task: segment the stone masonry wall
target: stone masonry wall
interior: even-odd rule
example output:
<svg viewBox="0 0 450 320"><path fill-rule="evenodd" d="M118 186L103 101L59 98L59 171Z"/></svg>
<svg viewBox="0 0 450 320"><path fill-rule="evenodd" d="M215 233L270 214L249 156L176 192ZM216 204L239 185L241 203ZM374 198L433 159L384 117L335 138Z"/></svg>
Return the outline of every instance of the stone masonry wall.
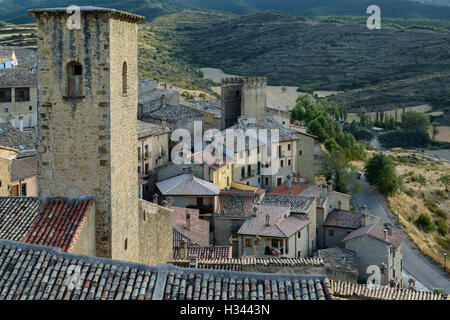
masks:
<svg viewBox="0 0 450 320"><path fill-rule="evenodd" d="M0 196L10 196L10 187L11 183L10 179L11 175L11 161L7 159L0 157L0 182L1 180L0 187Z"/></svg>
<svg viewBox="0 0 450 320"><path fill-rule="evenodd" d="M173 210L148 202L144 200L139 200L139 229L140 251L139 263L154 265L161 263L165 263L172 260L173 256L173 237L172 224Z"/></svg>

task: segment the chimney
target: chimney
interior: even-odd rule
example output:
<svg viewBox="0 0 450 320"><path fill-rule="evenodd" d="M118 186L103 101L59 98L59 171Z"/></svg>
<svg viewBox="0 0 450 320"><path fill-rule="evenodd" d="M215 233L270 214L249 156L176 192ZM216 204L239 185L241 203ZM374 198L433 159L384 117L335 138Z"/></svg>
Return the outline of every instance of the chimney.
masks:
<svg viewBox="0 0 450 320"><path fill-rule="evenodd" d="M392 288L396 288L397 286L397 280L395 278L391 278L391 280L389 282L390 287Z"/></svg>
<svg viewBox="0 0 450 320"><path fill-rule="evenodd" d="M342 210L342 202L340 199L338 202L338 209L341 210Z"/></svg>
<svg viewBox="0 0 450 320"><path fill-rule="evenodd" d="M185 225L186 230L190 230L191 224L191 215L190 210L187 210L186 213L186 227Z"/></svg>
<svg viewBox="0 0 450 320"><path fill-rule="evenodd" d="M386 223L384 224L386 231L387 229L387 234L388 236L392 236L393 229L392 224L388 223Z"/></svg>
<svg viewBox="0 0 450 320"><path fill-rule="evenodd" d="M167 202L168 208L172 208L173 202L173 198L169 196L168 198L167 196Z"/></svg>
<svg viewBox="0 0 450 320"><path fill-rule="evenodd" d="M19 129L22 133L23 129L23 116L19 116Z"/></svg>
<svg viewBox="0 0 450 320"><path fill-rule="evenodd" d="M270 216L268 215L266 215L266 221L265 225L266 227L270 227Z"/></svg>
<svg viewBox="0 0 450 320"><path fill-rule="evenodd" d="M292 189L292 176L289 174L287 177L287 187L285 187L289 190Z"/></svg>
<svg viewBox="0 0 450 320"><path fill-rule="evenodd" d="M165 107L167 103L167 100L165 95L162 95L161 98L161 107Z"/></svg>
<svg viewBox="0 0 450 320"><path fill-rule="evenodd" d="M163 129L167 128L167 121L164 117L162 120L161 118L161 126Z"/></svg>
<svg viewBox="0 0 450 320"><path fill-rule="evenodd" d="M387 236L388 230L386 229L384 229L384 239L387 240L388 238L388 234Z"/></svg>
<svg viewBox="0 0 450 320"><path fill-rule="evenodd" d="M367 207L364 203L361 207L361 226L363 227L368 225Z"/></svg>
<svg viewBox="0 0 450 320"><path fill-rule="evenodd" d="M333 181L330 179L327 184L328 190L329 193L333 191Z"/></svg>
<svg viewBox="0 0 450 320"><path fill-rule="evenodd" d="M194 180L194 169L191 167L189 167L188 170L189 179L192 180Z"/></svg>
<svg viewBox="0 0 450 320"><path fill-rule="evenodd" d="M322 197L326 197L327 195L327 186L325 183L321 185L321 195Z"/></svg>
<svg viewBox="0 0 450 320"><path fill-rule="evenodd" d="M258 206L256 203L253 207L253 217L257 217L258 215L258 210L259 212L258 207Z"/></svg>
<svg viewBox="0 0 450 320"><path fill-rule="evenodd" d="M410 277L408 281L409 285L409 289L412 290L416 290L415 284L416 280L415 279L411 277L411 279Z"/></svg>

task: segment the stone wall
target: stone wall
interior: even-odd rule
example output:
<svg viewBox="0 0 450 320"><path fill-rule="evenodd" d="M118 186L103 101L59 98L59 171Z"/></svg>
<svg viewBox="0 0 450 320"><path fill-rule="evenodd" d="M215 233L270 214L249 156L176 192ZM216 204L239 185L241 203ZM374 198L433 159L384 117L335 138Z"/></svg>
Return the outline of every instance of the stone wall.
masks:
<svg viewBox="0 0 450 320"><path fill-rule="evenodd" d="M76 254L80 254L84 255L95 256L96 252L95 223L95 201L88 214L80 232L72 249L70 253Z"/></svg>
<svg viewBox="0 0 450 320"><path fill-rule="evenodd" d="M33 87L29 87L29 94L30 98L29 101L15 101L15 88L11 88L11 102L3 102L1 105L2 109L0 115L0 122L11 122L11 120L14 120L14 126L19 129L19 117L23 115L23 127L33 127L37 125L37 86ZM8 113L4 113L3 110L4 108L8 108Z"/></svg>
<svg viewBox="0 0 450 320"><path fill-rule="evenodd" d="M267 98L267 79L262 77L252 78L254 77L246 77L243 81L242 101L241 112L241 117L259 118L263 118L266 116Z"/></svg>
<svg viewBox="0 0 450 320"><path fill-rule="evenodd" d="M306 181L307 183L311 184L315 184L315 165L314 156L315 138L307 136L300 133L295 134L299 139L296 143L296 149L297 170Z"/></svg>
<svg viewBox="0 0 450 320"><path fill-rule="evenodd" d="M0 157L0 182L1 180L0 187L0 196L11 196L10 192L11 180L10 181L11 175L11 161L7 159ZM0 152L2 151L1 149Z"/></svg>
<svg viewBox="0 0 450 320"><path fill-rule="evenodd" d="M325 239L324 246L325 248L338 247L344 247L344 242L341 241L351 232L355 230L353 229L346 228L332 227L324 226L324 233ZM331 230L333 231L333 235L331 237L330 233L330 229Z"/></svg>
<svg viewBox="0 0 450 320"><path fill-rule="evenodd" d="M173 256L173 239L172 224L173 210L148 202L144 200L139 200L139 224L140 256L137 262L146 264L155 265L161 263L165 263L172 260Z"/></svg>

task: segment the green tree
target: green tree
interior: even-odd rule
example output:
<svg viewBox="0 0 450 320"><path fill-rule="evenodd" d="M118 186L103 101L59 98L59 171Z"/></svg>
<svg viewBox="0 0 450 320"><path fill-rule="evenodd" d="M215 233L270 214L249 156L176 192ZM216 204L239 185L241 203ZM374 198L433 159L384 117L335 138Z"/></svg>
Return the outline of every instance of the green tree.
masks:
<svg viewBox="0 0 450 320"><path fill-rule="evenodd" d="M367 180L370 184L374 186L382 193L388 196L392 195L396 193L400 185L400 180L396 173L395 166L395 162L393 158L385 155L383 152L378 152L373 155L366 163L365 167Z"/></svg>
<svg viewBox="0 0 450 320"><path fill-rule="evenodd" d="M428 131L430 127L430 122L429 118L425 113L421 112L417 112L412 110L407 110L402 117L402 125L403 129L407 131L410 130L417 129L419 128L426 132L428 132Z"/></svg>
<svg viewBox="0 0 450 320"><path fill-rule="evenodd" d="M439 133L439 126L438 128L439 124L437 122L433 122L432 125L432 134L433 140L434 142L436 137Z"/></svg>
<svg viewBox="0 0 450 320"><path fill-rule="evenodd" d="M426 186L427 182L426 177L421 174L419 174L419 175L415 177L415 181L419 184L419 191L420 191L422 187Z"/></svg>
<svg viewBox="0 0 450 320"><path fill-rule="evenodd" d="M332 180L334 190L344 193L349 193L349 191L356 193L360 187L360 184L356 183L356 172L355 168L350 165L349 162L343 153L337 149L326 155L325 155L322 162L321 173L326 177L327 181ZM355 185L354 189L350 189L350 185Z"/></svg>
<svg viewBox="0 0 450 320"><path fill-rule="evenodd" d="M364 127L366 127L368 124L367 116L367 112L365 108L361 108L357 110L357 115L360 119L360 125Z"/></svg>
<svg viewBox="0 0 450 320"><path fill-rule="evenodd" d="M419 227L423 229L427 232L433 231L435 230L435 226L428 215L424 213L423 213L419 215L415 222Z"/></svg>
<svg viewBox="0 0 450 320"><path fill-rule="evenodd" d="M334 138L329 138L325 140L324 145L326 149L330 152L331 152L339 147L339 146L335 140Z"/></svg>
<svg viewBox="0 0 450 320"><path fill-rule="evenodd" d="M282 92L285 93L287 92L287 88L284 86L282 86L281 89Z"/></svg>
<svg viewBox="0 0 450 320"><path fill-rule="evenodd" d="M445 186L446 190L447 193L448 191L448 187L450 184L450 175L448 174L443 174L443 176L442 174L438 180L438 182L440 182Z"/></svg>

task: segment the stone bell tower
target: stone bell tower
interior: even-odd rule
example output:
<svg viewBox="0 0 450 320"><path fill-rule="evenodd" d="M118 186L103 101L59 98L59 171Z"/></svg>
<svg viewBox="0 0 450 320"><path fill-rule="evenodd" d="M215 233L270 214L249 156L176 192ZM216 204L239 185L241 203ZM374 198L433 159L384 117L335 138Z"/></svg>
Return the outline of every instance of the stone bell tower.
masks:
<svg viewBox="0 0 450 320"><path fill-rule="evenodd" d="M96 255L109 258L136 261L139 254L138 219L137 151L136 147L137 135L136 107L138 103L137 25L144 17L111 9L91 7L82 7L68 12L67 8L39 9L28 11L38 22L37 40L39 61L38 72L39 93L38 120L40 141L39 154L39 198L44 199L51 197L79 198L92 195L95 199Z"/></svg>

